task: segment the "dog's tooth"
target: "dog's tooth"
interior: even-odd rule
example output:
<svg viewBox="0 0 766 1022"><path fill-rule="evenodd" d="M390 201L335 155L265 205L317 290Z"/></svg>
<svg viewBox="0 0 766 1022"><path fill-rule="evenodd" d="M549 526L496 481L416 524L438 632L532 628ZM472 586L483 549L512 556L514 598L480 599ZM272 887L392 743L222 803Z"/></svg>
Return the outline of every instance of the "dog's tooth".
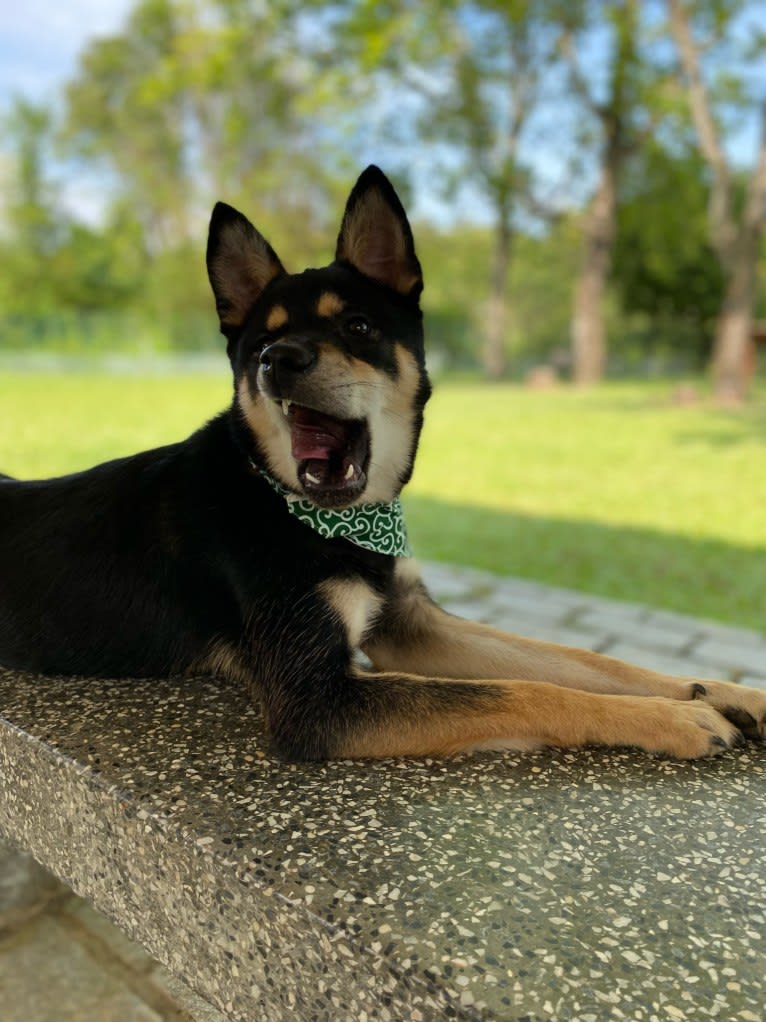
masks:
<svg viewBox="0 0 766 1022"><path fill-rule="evenodd" d="M319 484L321 480L315 477L310 473L306 471L305 476L307 480L315 484Z"/></svg>
<svg viewBox="0 0 766 1022"><path fill-rule="evenodd" d="M357 472L356 467L353 463L350 463L346 471L345 475L345 479L348 480L352 479L356 476Z"/></svg>
<svg viewBox="0 0 766 1022"><path fill-rule="evenodd" d="M286 417L288 414L290 402L286 399L282 401L282 407L283 413Z"/></svg>

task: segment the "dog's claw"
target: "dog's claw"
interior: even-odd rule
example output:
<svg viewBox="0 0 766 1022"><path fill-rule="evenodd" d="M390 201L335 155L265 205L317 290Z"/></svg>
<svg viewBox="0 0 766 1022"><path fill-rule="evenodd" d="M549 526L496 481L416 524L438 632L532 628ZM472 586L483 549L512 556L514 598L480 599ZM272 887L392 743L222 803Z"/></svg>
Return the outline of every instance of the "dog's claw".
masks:
<svg viewBox="0 0 766 1022"><path fill-rule="evenodd" d="M720 712L744 734L757 734L758 730L758 725L755 718L745 709L734 707L725 707Z"/></svg>

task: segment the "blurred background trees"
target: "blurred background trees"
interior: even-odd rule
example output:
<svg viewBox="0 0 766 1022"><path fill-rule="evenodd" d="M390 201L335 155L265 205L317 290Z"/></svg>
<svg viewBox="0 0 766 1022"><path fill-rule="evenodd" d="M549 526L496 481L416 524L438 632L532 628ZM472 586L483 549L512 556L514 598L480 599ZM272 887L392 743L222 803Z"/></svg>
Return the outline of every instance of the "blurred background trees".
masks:
<svg viewBox="0 0 766 1022"><path fill-rule="evenodd" d="M119 32L90 41L61 97L45 105L17 95L4 102L0 202L0 350L215 350L218 343L202 258L207 215L218 197L243 209L275 244L289 268L327 261L344 196L365 162L378 162L393 176L412 213L425 274L432 350L447 367L478 368L493 379L547 363L581 383L595 383L604 373L711 366L719 396L739 400L746 391L746 352L754 320L764 309L763 227L766 216L766 26L757 0L547 0L543 2L430 0L339 0L335 3L246 0L136 0ZM72 201L67 184L75 180L88 191L90 202Z"/></svg>

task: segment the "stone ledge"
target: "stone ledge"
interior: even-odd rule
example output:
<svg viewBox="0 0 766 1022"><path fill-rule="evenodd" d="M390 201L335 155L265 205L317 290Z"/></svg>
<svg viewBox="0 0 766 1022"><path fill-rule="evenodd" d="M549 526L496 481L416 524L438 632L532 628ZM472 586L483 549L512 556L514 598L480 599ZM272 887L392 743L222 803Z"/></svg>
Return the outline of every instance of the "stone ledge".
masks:
<svg viewBox="0 0 766 1022"><path fill-rule="evenodd" d="M257 713L237 689L205 679L122 682L39 679L0 670L0 829L103 911L202 996L236 1020L444 1019L599 1018L619 1010L625 1017L746 1018L766 1002L763 962L766 950L765 749L756 746L699 764L676 764L626 752L491 754L446 763L426 761L289 765L270 757Z"/></svg>

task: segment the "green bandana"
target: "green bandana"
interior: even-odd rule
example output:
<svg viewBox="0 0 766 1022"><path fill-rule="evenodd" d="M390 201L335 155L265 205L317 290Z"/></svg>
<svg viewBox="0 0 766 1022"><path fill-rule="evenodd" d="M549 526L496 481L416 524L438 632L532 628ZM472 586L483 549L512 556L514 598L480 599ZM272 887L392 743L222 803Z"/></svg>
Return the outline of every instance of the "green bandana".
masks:
<svg viewBox="0 0 766 1022"><path fill-rule="evenodd" d="M304 524L312 528L324 538L344 538L363 548L377 553L399 557L411 557L401 503L399 498L389 503L368 503L336 510L318 507L309 500L292 493L262 469L251 462L252 467L256 469L278 494L284 497L289 511Z"/></svg>

